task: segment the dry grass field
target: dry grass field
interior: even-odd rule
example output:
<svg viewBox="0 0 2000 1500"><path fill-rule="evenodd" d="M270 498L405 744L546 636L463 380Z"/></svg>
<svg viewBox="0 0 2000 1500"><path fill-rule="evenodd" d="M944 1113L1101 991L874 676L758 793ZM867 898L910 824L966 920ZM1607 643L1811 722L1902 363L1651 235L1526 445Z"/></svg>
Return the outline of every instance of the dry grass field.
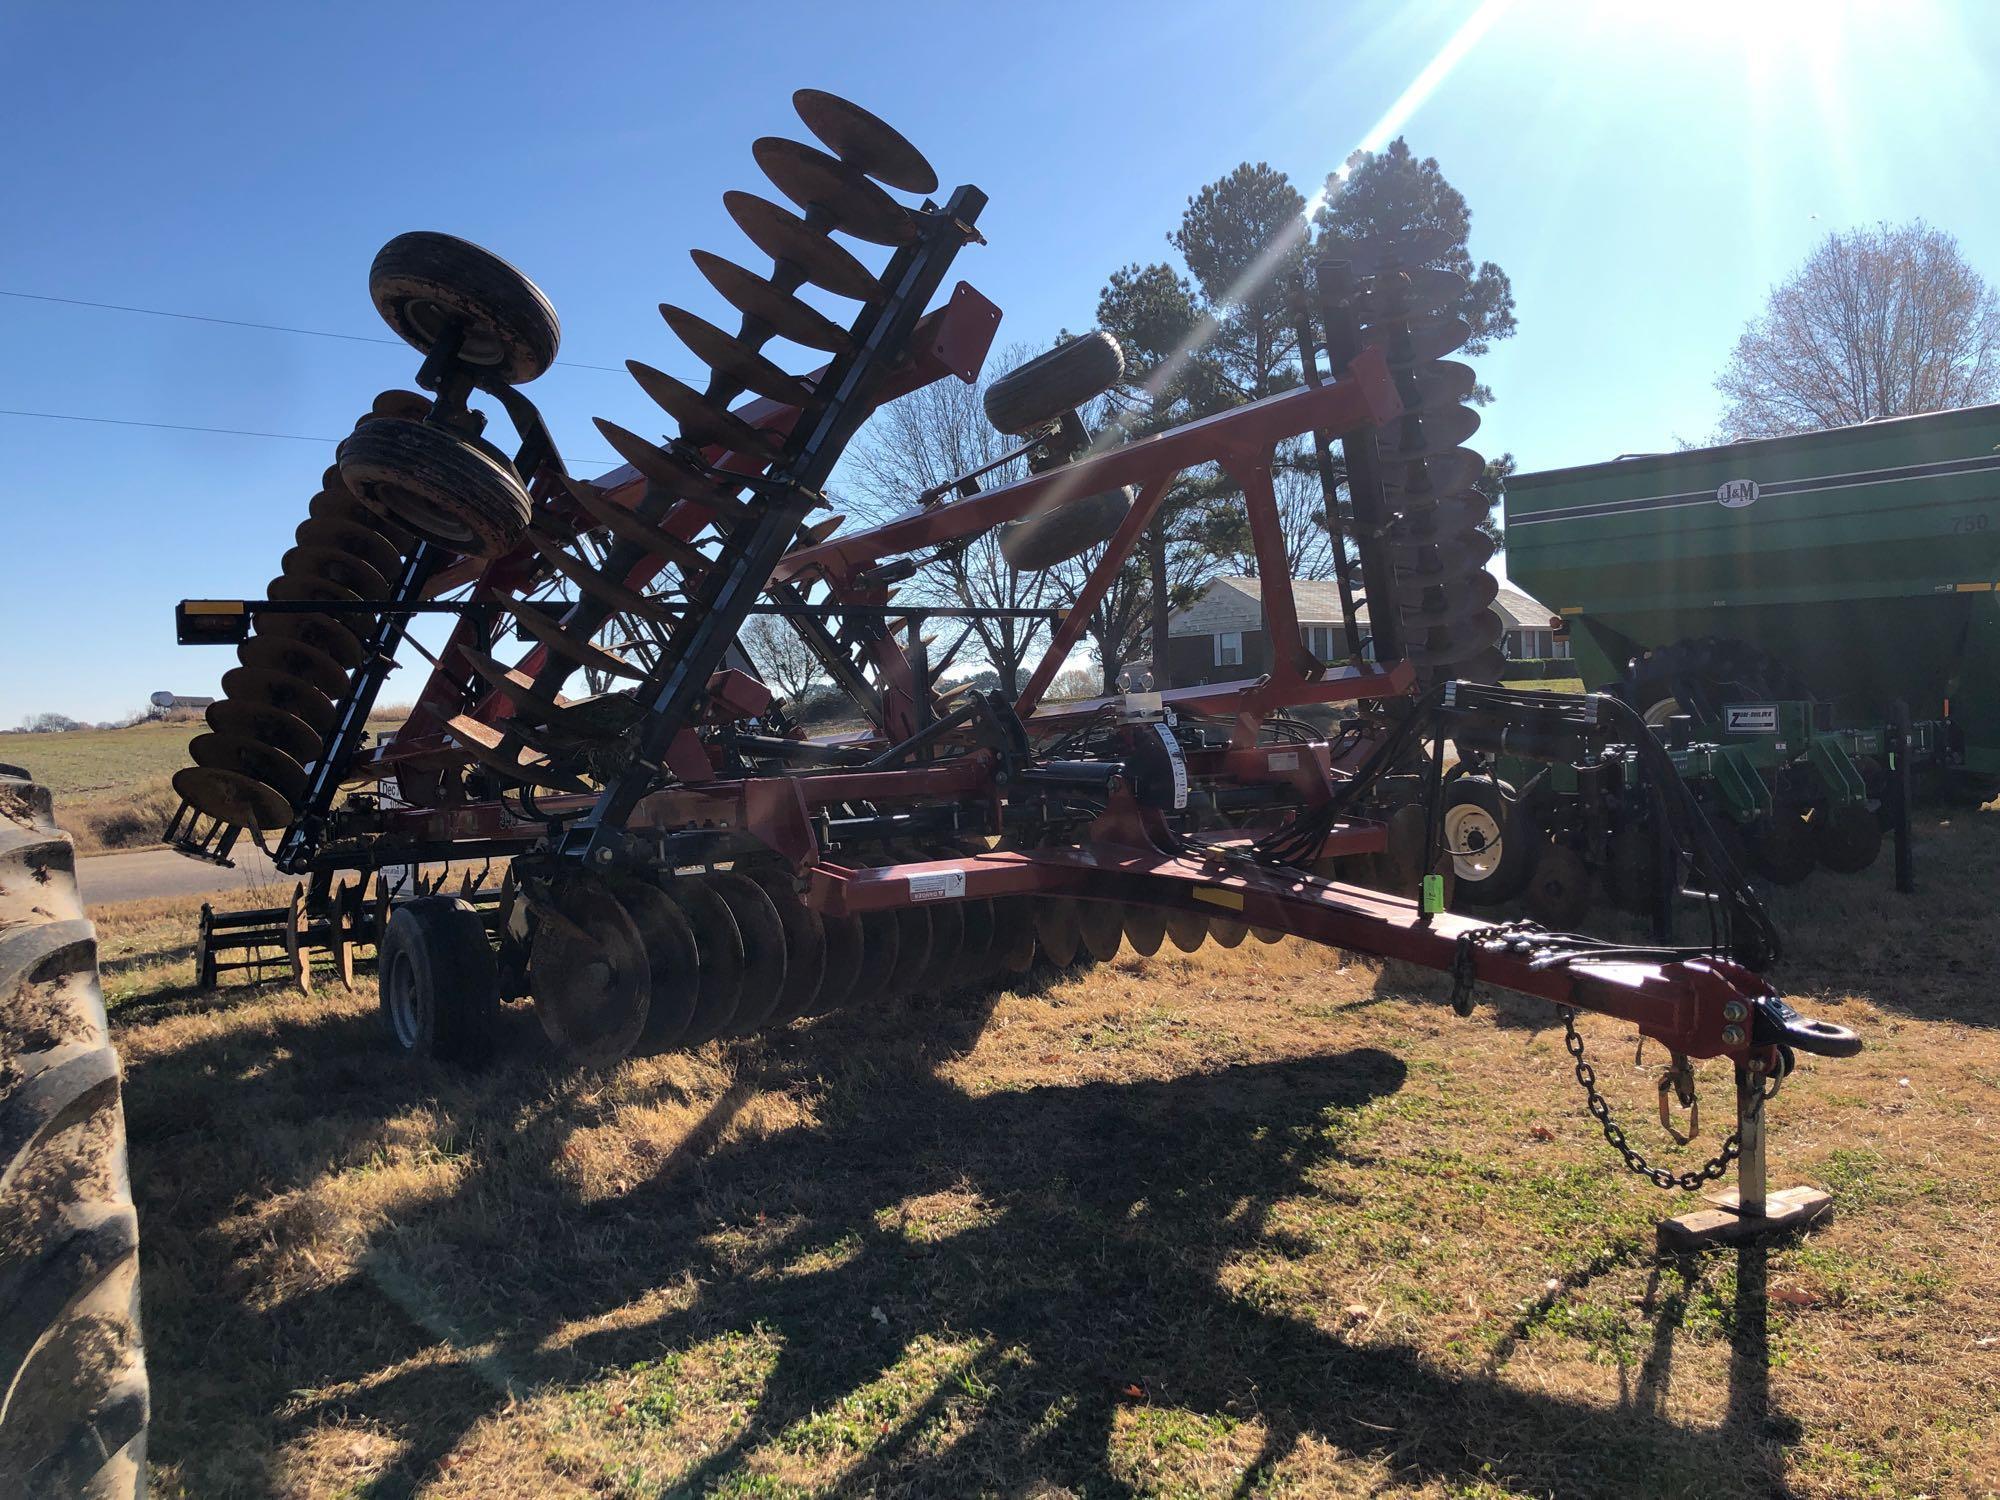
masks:
<svg viewBox="0 0 2000 1500"><path fill-rule="evenodd" d="M510 1006L502 1059L482 1074L399 1064L379 1042L373 991L190 990L191 901L101 911L106 982L126 1066L155 1400L155 1494L166 1497L913 1496L1990 1496L2000 1472L2000 1255L1996 1255L2000 1008L1992 985L2000 812L1928 820L1919 852L1922 895L1894 897L1884 864L1862 877L1819 876L1779 902L1797 954L1779 977L1802 1004L1866 1032L1861 1058L1806 1064L1774 1103L1773 1182L1823 1184L1839 1201L1833 1225L1768 1250L1658 1260L1652 1224L1677 1201L1622 1171L1582 1110L1555 1015L1542 1004L1487 993L1470 1022L1452 1016L1436 978L1293 943L1119 961L1009 992L845 1014L778 1035L583 1075L550 1062L527 1009ZM1650 1120L1657 1051L1635 1067L1629 1032L1587 1020L1585 1034L1635 1142L1672 1159L1708 1154L1714 1135L1678 1151ZM1701 1069L1710 1123L1726 1122L1726 1076Z"/></svg>

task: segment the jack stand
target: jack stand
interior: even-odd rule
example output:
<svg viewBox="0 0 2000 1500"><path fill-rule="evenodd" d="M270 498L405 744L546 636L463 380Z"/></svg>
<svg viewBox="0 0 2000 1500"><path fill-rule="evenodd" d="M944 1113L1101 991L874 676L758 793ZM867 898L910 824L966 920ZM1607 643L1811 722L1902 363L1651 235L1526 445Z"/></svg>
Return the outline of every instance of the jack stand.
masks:
<svg viewBox="0 0 2000 1500"><path fill-rule="evenodd" d="M1832 1217L1832 1196L1821 1190L1802 1185L1766 1194L1765 1076L1739 1065L1736 1070L1737 1117L1740 1146L1736 1188L1708 1199L1711 1206L1661 1221L1657 1227L1657 1246L1663 1254L1681 1254L1781 1234L1826 1222Z"/></svg>

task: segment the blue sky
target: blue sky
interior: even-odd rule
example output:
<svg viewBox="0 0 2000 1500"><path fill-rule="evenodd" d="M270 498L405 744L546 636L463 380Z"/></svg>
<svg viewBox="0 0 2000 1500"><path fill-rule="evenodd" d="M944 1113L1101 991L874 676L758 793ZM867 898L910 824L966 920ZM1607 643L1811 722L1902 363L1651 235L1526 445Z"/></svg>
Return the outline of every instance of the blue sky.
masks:
<svg viewBox="0 0 2000 1500"><path fill-rule="evenodd" d="M80 6L18 0L0 11L4 139L0 290L124 303L385 338L364 291L373 250L396 231L435 227L487 244L535 275L561 312L568 360L687 363L653 309L661 300L720 311L685 254L694 245L753 260L719 203L727 187L762 187L748 148L758 134L801 133L787 103L793 87L825 87L873 108L920 144L950 183L977 182L993 201L961 272L1005 309L1002 343L1088 326L1104 275L1126 261L1156 259L1187 195L1243 160L1268 160L1307 191L1388 118L1466 194L1474 211L1473 252L1512 274L1520 333L1480 362L1499 399L1477 444L1535 469L1665 446L1713 427L1715 369L1765 294L1829 228L1922 216L1957 235L1972 262L2000 280L2000 213L1989 184L2000 17L1990 5L1767 0L1011 5L600 5ZM138 707L153 688L209 692L231 654L173 645L170 606L180 596L260 593L331 456L331 445L0 417L0 496L8 569L0 601L0 726L42 709L105 718ZM399 346L308 338L0 298L0 407L335 437L383 386L409 384L416 360ZM657 432L665 424L624 374L563 367L529 388L575 455L604 455L590 415Z"/></svg>

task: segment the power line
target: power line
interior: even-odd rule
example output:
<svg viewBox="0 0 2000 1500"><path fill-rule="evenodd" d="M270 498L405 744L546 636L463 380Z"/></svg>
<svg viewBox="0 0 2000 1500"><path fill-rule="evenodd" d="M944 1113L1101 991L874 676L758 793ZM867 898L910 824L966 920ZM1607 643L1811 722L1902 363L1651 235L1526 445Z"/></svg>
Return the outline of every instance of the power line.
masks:
<svg viewBox="0 0 2000 1500"><path fill-rule="evenodd" d="M354 342L405 347L402 340L297 327L106 302L0 289L0 296L18 299L198 322ZM567 367L623 374L625 369L558 358L554 363Z"/></svg>
<svg viewBox="0 0 2000 1500"><path fill-rule="evenodd" d="M0 408L0 416L5 416L211 434L330 444L338 444L341 438L184 424L179 424L91 415L56 413ZM567 456L578 462L616 466L623 464L624 460L600 455Z"/></svg>

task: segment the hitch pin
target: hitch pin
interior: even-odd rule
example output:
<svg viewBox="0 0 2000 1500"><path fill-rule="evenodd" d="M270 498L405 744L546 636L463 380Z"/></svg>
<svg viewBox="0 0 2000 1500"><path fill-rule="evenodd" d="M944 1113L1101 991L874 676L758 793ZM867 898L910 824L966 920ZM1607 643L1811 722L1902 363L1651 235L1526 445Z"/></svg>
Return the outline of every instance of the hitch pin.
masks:
<svg viewBox="0 0 2000 1500"><path fill-rule="evenodd" d="M1662 1128L1677 1144L1686 1145L1699 1136L1699 1109L1691 1061L1684 1053L1672 1053L1671 1066L1660 1075L1657 1088L1659 1120ZM1670 1092L1687 1113L1688 1126L1685 1135L1673 1124Z"/></svg>

